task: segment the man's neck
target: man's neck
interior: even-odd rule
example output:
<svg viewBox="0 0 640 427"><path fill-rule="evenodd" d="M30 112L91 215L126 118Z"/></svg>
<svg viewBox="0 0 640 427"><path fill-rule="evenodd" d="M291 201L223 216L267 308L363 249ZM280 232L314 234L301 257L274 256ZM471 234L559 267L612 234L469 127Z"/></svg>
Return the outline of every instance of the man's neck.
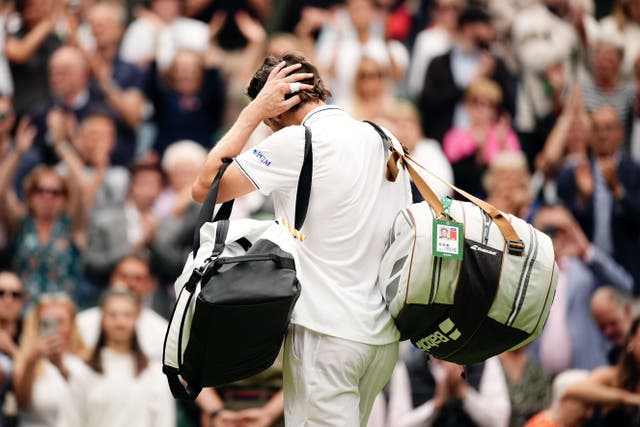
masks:
<svg viewBox="0 0 640 427"><path fill-rule="evenodd" d="M323 101L316 102L309 102L302 105L299 109L294 112L288 113L283 114L283 122L285 126L297 125L301 125L304 119L308 114L310 112L319 107L325 106L327 104Z"/></svg>

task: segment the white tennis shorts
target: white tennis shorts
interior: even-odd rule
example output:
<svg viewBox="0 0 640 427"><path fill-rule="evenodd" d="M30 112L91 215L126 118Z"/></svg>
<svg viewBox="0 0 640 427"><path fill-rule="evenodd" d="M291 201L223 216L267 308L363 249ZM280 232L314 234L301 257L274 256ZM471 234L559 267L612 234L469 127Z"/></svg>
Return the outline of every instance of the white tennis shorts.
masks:
<svg viewBox="0 0 640 427"><path fill-rule="evenodd" d="M393 371L398 355L398 342L379 346L360 343L321 334L297 325L291 325L285 341L284 354L284 385L285 423L287 427L310 427L321 426L344 427L366 426L374 400L388 381Z"/></svg>

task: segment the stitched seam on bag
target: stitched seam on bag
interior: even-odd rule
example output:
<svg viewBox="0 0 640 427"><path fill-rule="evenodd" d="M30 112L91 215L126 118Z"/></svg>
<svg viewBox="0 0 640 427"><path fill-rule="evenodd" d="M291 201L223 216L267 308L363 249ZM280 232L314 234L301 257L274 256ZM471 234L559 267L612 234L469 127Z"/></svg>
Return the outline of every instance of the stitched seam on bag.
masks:
<svg viewBox="0 0 640 427"><path fill-rule="evenodd" d="M533 238L534 248L534 253L530 262L530 266L528 270L525 282L523 288L522 294L519 301L517 310L514 316L513 320L509 326L512 326L515 321L520 313L525 300L526 294L532 271L533 271L533 267L537 258L538 251L539 245L538 240L534 234Z"/></svg>
<svg viewBox="0 0 640 427"><path fill-rule="evenodd" d="M514 314L517 306L517 302L521 291L522 283L524 277L526 272L528 262L533 251L533 245L529 245L529 250L528 250L520 277L518 281L518 286L516 294L512 303L511 311L507 319L507 326L510 326L512 317ZM531 229L529 229L531 239L534 239L531 236Z"/></svg>

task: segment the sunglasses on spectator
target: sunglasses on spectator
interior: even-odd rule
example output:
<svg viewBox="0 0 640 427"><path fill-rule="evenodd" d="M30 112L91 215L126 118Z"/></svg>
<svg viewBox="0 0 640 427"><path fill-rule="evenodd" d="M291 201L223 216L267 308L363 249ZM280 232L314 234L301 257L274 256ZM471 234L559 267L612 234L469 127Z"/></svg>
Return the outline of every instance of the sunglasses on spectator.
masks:
<svg viewBox="0 0 640 427"><path fill-rule="evenodd" d="M494 101L482 98L480 98L474 97L470 99L470 102L474 105L476 105L486 107L496 108L498 104Z"/></svg>
<svg viewBox="0 0 640 427"><path fill-rule="evenodd" d="M366 80L369 79L380 79L384 77L384 73L382 71L370 72L362 71L364 72L359 72L357 76L360 79Z"/></svg>
<svg viewBox="0 0 640 427"><path fill-rule="evenodd" d="M6 289L0 289L0 299L5 297L6 296L11 296L13 299L18 300L23 298L24 296L24 292L22 291L15 290L11 291Z"/></svg>
<svg viewBox="0 0 640 427"><path fill-rule="evenodd" d="M66 195L66 191L64 189L60 188L47 188L45 187L37 186L32 190L32 194L39 195L49 195L55 197L60 197Z"/></svg>

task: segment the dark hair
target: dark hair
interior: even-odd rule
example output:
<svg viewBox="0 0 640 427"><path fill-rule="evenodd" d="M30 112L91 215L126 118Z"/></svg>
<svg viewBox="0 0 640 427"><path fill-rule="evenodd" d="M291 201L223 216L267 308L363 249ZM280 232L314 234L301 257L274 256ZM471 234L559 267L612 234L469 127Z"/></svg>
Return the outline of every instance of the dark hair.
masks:
<svg viewBox="0 0 640 427"><path fill-rule="evenodd" d="M620 385L623 389L636 393L638 384L640 381L640 362L636 360L633 351L629 351L629 343L635 336L640 325L640 317L636 317L633 321L625 342L625 345L622 349L620 358L617 365Z"/></svg>
<svg viewBox="0 0 640 427"><path fill-rule="evenodd" d="M104 374L102 363L101 353L106 343L106 337L104 329L101 323L99 338L95 346L87 363L96 373ZM135 375L138 376L146 369L149 363L147 356L145 355L140 346L137 334L135 328L130 345L130 350L134 357L135 365ZM101 298L100 305L103 309L107 302L113 298L123 297L128 298L132 301L140 308L141 304L140 299L132 292L126 289L120 288L110 288L105 291Z"/></svg>
<svg viewBox="0 0 640 427"><path fill-rule="evenodd" d="M314 87L312 90L298 92L301 102L292 107L290 111L297 111L304 103L325 101L332 96L331 92L325 87L323 82L316 67L309 62L305 57L300 54L294 53L286 53L281 57L268 56L264 61L262 65L254 75L251 80L247 89L247 94L253 101L264 86L268 78L270 73L276 65L283 61L287 64L287 66L299 63L303 65L292 73L313 73L313 77L300 81L300 83L308 84ZM292 94L287 94L285 98L292 96Z"/></svg>
<svg viewBox="0 0 640 427"><path fill-rule="evenodd" d="M156 161L146 161L142 160L144 161L139 161L131 165L130 170L130 186L133 181L135 176L139 173L146 172L156 172L161 178L161 182L164 187L166 181L166 177L164 172Z"/></svg>
<svg viewBox="0 0 640 427"><path fill-rule="evenodd" d="M457 24L459 29L466 25L476 23L482 23L491 24L491 15L484 9L480 7L476 6L469 6L462 11L459 16Z"/></svg>

